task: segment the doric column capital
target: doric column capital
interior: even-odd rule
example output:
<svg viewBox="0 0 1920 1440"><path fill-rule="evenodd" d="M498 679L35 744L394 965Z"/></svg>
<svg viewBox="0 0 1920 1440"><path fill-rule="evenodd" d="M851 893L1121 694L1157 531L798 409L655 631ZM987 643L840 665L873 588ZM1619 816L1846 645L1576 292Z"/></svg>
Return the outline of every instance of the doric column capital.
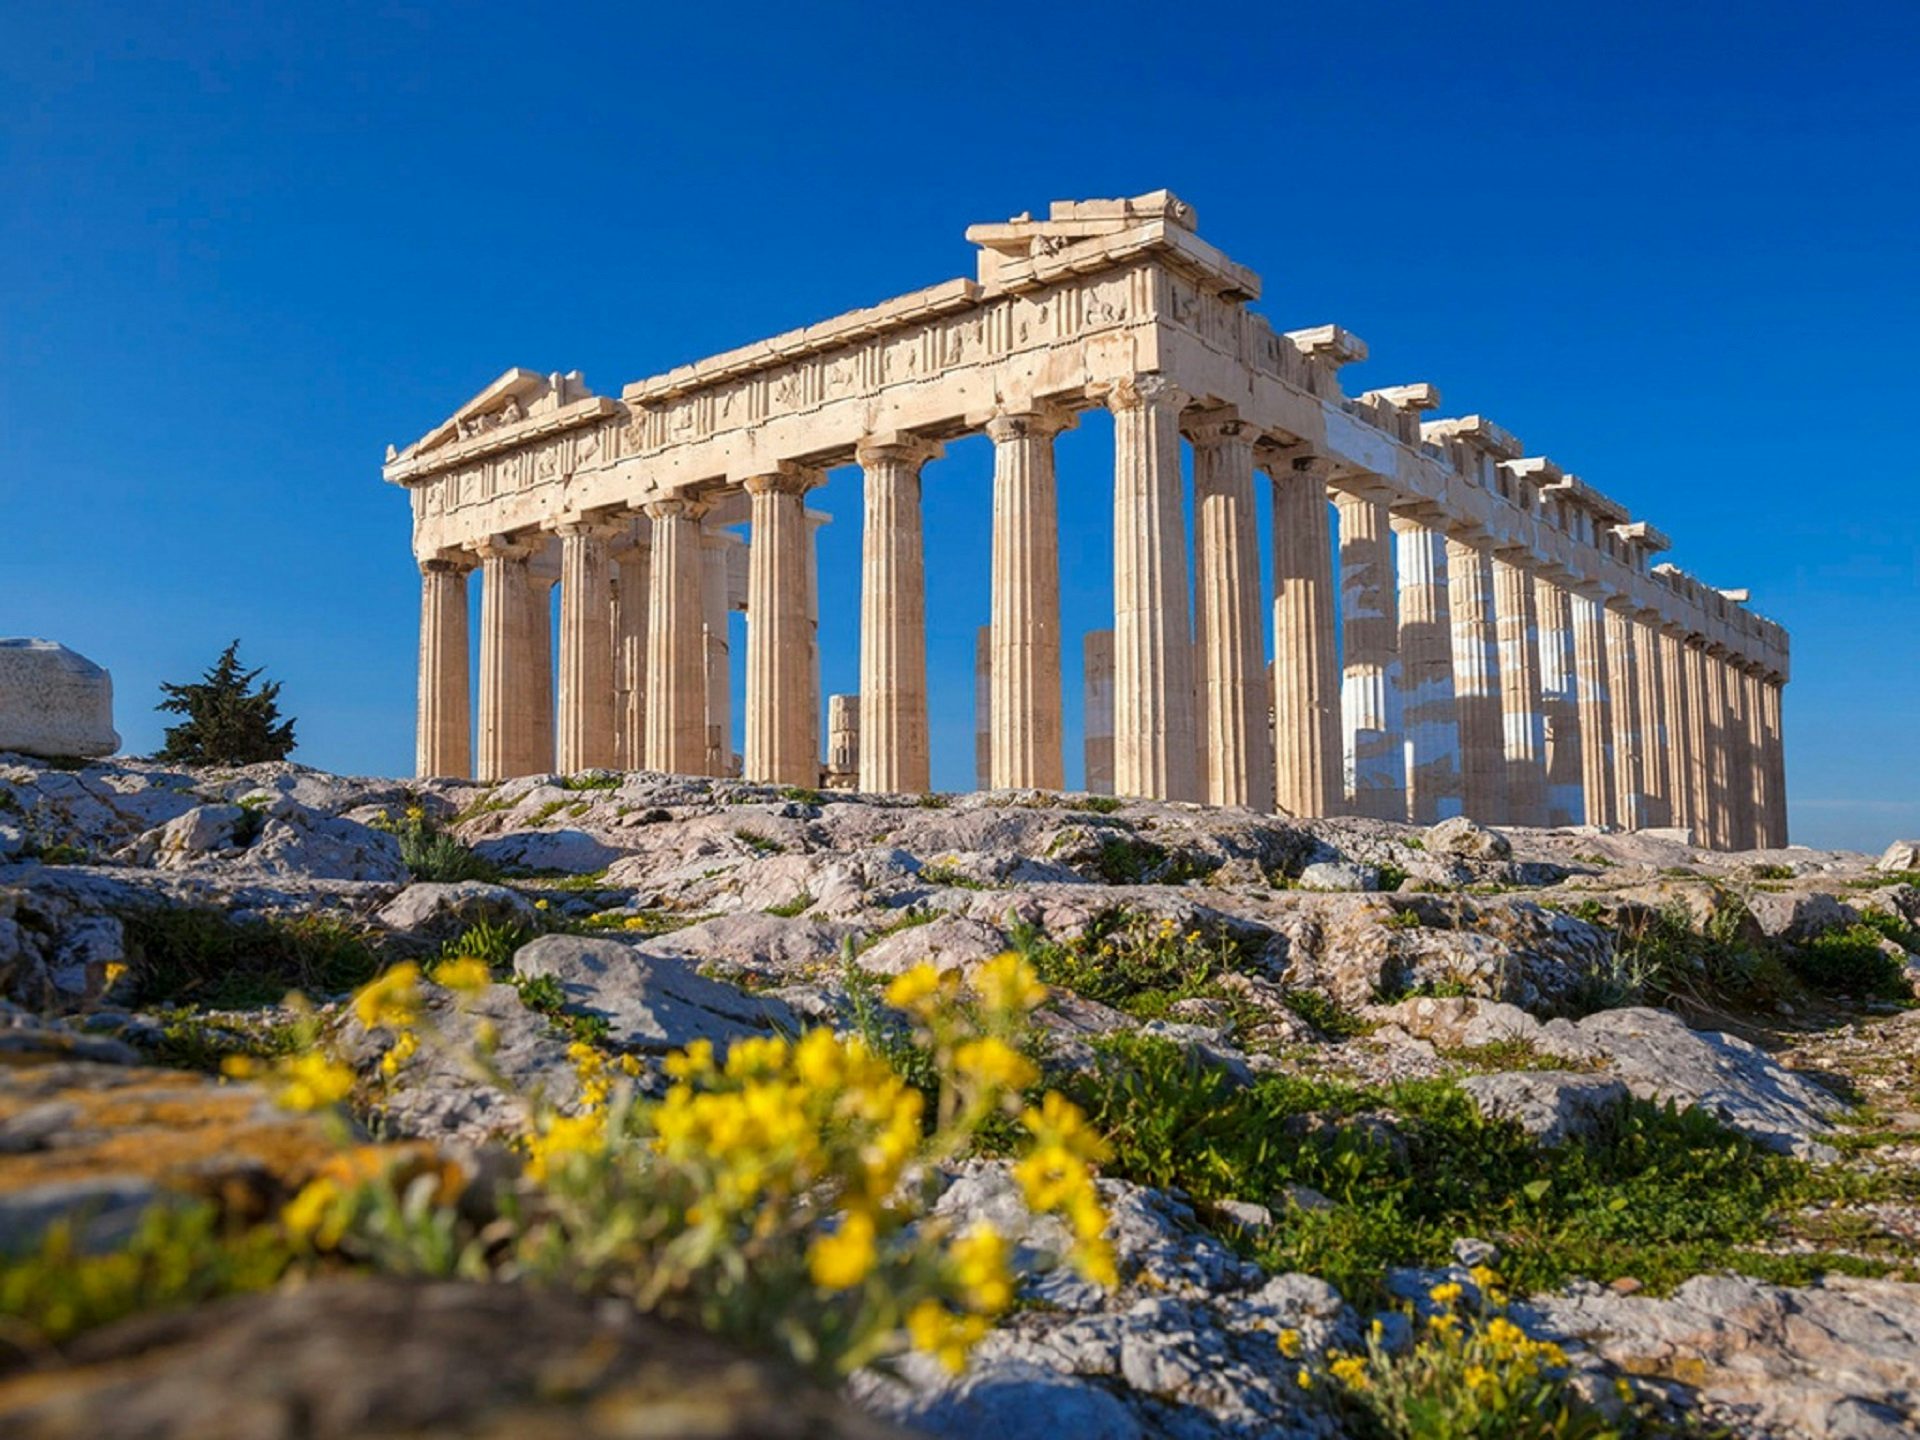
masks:
<svg viewBox="0 0 1920 1440"><path fill-rule="evenodd" d="M1073 427L1077 422L1077 417L1064 407L1042 402L1022 405L1008 404L996 409L984 422L982 428L995 443L1004 443L1019 439L1046 439Z"/></svg>
<svg viewBox="0 0 1920 1440"><path fill-rule="evenodd" d="M507 534L497 534L484 537L473 544L474 551L482 561L497 560L519 561L531 558L536 547Z"/></svg>
<svg viewBox="0 0 1920 1440"><path fill-rule="evenodd" d="M781 462L775 470L745 477L741 484L749 495L785 494L800 495L824 482L824 474L820 470L788 462Z"/></svg>
<svg viewBox="0 0 1920 1440"><path fill-rule="evenodd" d="M1103 398L1109 409L1117 412L1146 408L1183 409L1192 397L1168 377L1154 372L1130 377L1112 383Z"/></svg>
<svg viewBox="0 0 1920 1440"><path fill-rule="evenodd" d="M867 435L855 445L856 462L866 470L881 465L898 465L917 471L925 464L944 456L944 445L908 432L890 431Z"/></svg>
<svg viewBox="0 0 1920 1440"><path fill-rule="evenodd" d="M1182 429L1192 444L1202 446L1236 443L1252 445L1257 439L1260 433L1252 423L1242 418L1235 408L1222 406L1194 413L1183 419Z"/></svg>
<svg viewBox="0 0 1920 1440"><path fill-rule="evenodd" d="M1266 439L1255 444L1254 465L1276 482L1298 478L1314 478L1326 483L1332 473L1333 463L1330 457L1312 452L1302 442L1288 444Z"/></svg>
<svg viewBox="0 0 1920 1440"><path fill-rule="evenodd" d="M669 496L647 502L642 508L647 518L654 521L682 519L692 520L698 518L705 508L686 496Z"/></svg>
<svg viewBox="0 0 1920 1440"><path fill-rule="evenodd" d="M419 560L419 568L423 575L455 574L464 575L473 570L478 562L478 557L464 550L453 549Z"/></svg>
<svg viewBox="0 0 1920 1440"><path fill-rule="evenodd" d="M1419 501L1413 503L1393 506L1390 511L1390 526L1397 533L1428 531L1436 531L1444 533L1447 529L1447 515L1440 506L1430 501Z"/></svg>
<svg viewBox="0 0 1920 1440"><path fill-rule="evenodd" d="M611 540L626 532L631 520L623 516L600 514L562 515L544 523L543 528L562 538L584 537Z"/></svg>

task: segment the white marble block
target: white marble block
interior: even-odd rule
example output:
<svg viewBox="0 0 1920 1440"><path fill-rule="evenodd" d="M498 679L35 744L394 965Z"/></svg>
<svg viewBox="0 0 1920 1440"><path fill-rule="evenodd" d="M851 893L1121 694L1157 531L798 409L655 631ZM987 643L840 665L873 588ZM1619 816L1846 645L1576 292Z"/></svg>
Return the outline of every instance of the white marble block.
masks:
<svg viewBox="0 0 1920 1440"><path fill-rule="evenodd" d="M113 754L121 744L112 724L112 690L109 672L64 646L44 639L0 638L0 750L51 758L94 757Z"/></svg>

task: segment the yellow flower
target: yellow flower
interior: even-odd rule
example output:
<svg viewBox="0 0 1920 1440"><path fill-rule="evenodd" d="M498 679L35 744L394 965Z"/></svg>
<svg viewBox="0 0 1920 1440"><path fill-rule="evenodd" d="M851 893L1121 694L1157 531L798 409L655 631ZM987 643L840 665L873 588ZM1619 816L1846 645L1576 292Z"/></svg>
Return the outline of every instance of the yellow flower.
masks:
<svg viewBox="0 0 1920 1440"><path fill-rule="evenodd" d="M1463 1295L1463 1288L1459 1283L1450 1281L1435 1285L1430 1289L1429 1296L1436 1304L1450 1305L1458 1301Z"/></svg>
<svg viewBox="0 0 1920 1440"><path fill-rule="evenodd" d="M1522 1330L1515 1324L1503 1316L1497 1316L1488 1322L1485 1328L1485 1334L1488 1340L1498 1347L1511 1348L1525 1342L1527 1338Z"/></svg>
<svg viewBox="0 0 1920 1440"><path fill-rule="evenodd" d="M417 1017L419 998L418 994L419 968L410 961L392 967L359 991L352 1002L355 1015L366 1029L384 1027L399 1028L413 1023Z"/></svg>
<svg viewBox="0 0 1920 1440"><path fill-rule="evenodd" d="M390 1080L396 1077L400 1070L417 1051L418 1041L415 1032L409 1028L400 1031L393 1046L381 1057L380 1070L383 1078Z"/></svg>
<svg viewBox="0 0 1920 1440"><path fill-rule="evenodd" d="M982 1223L972 1227L950 1246L949 1255L954 1263L956 1280L964 1293L966 1304L975 1312L997 1314L1012 1304L1013 1284L1009 1266L1011 1246L992 1226Z"/></svg>
<svg viewBox="0 0 1920 1440"><path fill-rule="evenodd" d="M1004 1041L992 1035L961 1044L955 1051L953 1061L956 1071L964 1078L989 1088L1018 1090L1036 1082L1040 1076L1037 1068L1025 1057Z"/></svg>
<svg viewBox="0 0 1920 1440"><path fill-rule="evenodd" d="M541 1130L525 1139L528 1152L527 1177L536 1183L545 1183L551 1176L556 1166L564 1166L576 1157L601 1152L605 1147L605 1118L603 1112L595 1111L575 1116L553 1116L548 1118Z"/></svg>
<svg viewBox="0 0 1920 1440"><path fill-rule="evenodd" d="M1007 950L982 966L972 977L972 987L990 1011L1011 1018L1023 1018L1046 1001L1049 991L1038 979L1028 961L1018 952Z"/></svg>
<svg viewBox="0 0 1920 1440"><path fill-rule="evenodd" d="M1369 1374L1366 1360L1358 1355L1343 1355L1333 1359L1328 1368L1333 1377L1351 1390L1366 1390L1369 1386Z"/></svg>
<svg viewBox="0 0 1920 1440"><path fill-rule="evenodd" d="M346 1218L341 1201L345 1194L334 1180L323 1176L309 1182L281 1211L281 1224L294 1243L301 1245L312 1244L326 1250L335 1246L344 1230Z"/></svg>
<svg viewBox="0 0 1920 1440"><path fill-rule="evenodd" d="M413 805L406 808L405 817L409 822L418 823L424 820L425 814L423 807L417 805Z"/></svg>
<svg viewBox="0 0 1920 1440"><path fill-rule="evenodd" d="M1469 1274L1475 1286L1484 1291L1493 1290L1501 1286L1502 1280L1498 1272L1486 1265L1477 1265L1470 1269Z"/></svg>
<svg viewBox="0 0 1920 1440"><path fill-rule="evenodd" d="M794 1070L802 1083L817 1091L826 1091L840 1086L846 1078L848 1054L841 1041L828 1029L821 1027L807 1032L795 1046L793 1057Z"/></svg>
<svg viewBox="0 0 1920 1440"><path fill-rule="evenodd" d="M958 1374L964 1370L969 1352L991 1326L983 1315L956 1315L934 1299L925 1299L915 1305L907 1317L908 1336L914 1348L933 1355L941 1365L951 1373Z"/></svg>
<svg viewBox="0 0 1920 1440"><path fill-rule="evenodd" d="M940 990L939 970L930 963L922 963L902 973L889 983L884 993L886 1003L896 1008L909 1011L919 1009Z"/></svg>
<svg viewBox="0 0 1920 1440"><path fill-rule="evenodd" d="M1464 1383L1469 1390L1478 1391L1494 1383L1494 1374L1484 1367L1474 1364L1466 1367L1463 1376Z"/></svg>
<svg viewBox="0 0 1920 1440"><path fill-rule="evenodd" d="M485 961L476 957L459 957L442 961L430 972L433 982L444 988L458 992L470 993L485 989L491 982L491 974Z"/></svg>
<svg viewBox="0 0 1920 1440"><path fill-rule="evenodd" d="M683 1051L668 1054L662 1065L669 1078L682 1082L712 1075L715 1071L713 1045L711 1039L701 1038L690 1042Z"/></svg>
<svg viewBox="0 0 1920 1440"><path fill-rule="evenodd" d="M130 967L125 962L108 962L103 968L103 978L104 988L110 989L114 986L127 974Z"/></svg>
<svg viewBox="0 0 1920 1440"><path fill-rule="evenodd" d="M534 901L534 908L540 911L544 911L550 908L550 902L547 898L543 897Z"/></svg>
<svg viewBox="0 0 1920 1440"><path fill-rule="evenodd" d="M1303 1365L1297 1370L1295 1378L1298 1388L1302 1390L1310 1390L1312 1385L1312 1377L1310 1371Z"/></svg>
<svg viewBox="0 0 1920 1440"><path fill-rule="evenodd" d="M875 1221L869 1212L857 1210L847 1214L835 1232L816 1238L808 1249L809 1272L816 1286L829 1290L844 1290L860 1284L872 1270L876 1260Z"/></svg>
<svg viewBox="0 0 1920 1440"><path fill-rule="evenodd" d="M1284 1328L1277 1335L1277 1346L1279 1353L1286 1359L1297 1359L1302 1352L1303 1342L1301 1331L1293 1328Z"/></svg>
<svg viewBox="0 0 1920 1440"><path fill-rule="evenodd" d="M310 1051L282 1062L276 1073L281 1085L275 1100L284 1108L299 1111L313 1111L328 1108L345 1099L351 1092L354 1081L354 1071L318 1051Z"/></svg>

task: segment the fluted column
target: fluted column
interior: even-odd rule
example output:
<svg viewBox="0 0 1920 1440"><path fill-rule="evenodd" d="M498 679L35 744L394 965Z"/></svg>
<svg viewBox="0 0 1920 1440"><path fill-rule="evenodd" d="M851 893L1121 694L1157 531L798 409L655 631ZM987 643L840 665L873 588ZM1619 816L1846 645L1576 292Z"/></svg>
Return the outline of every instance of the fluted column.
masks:
<svg viewBox="0 0 1920 1440"><path fill-rule="evenodd" d="M1064 780L1059 554L1053 436L1072 422L1070 416L1047 408L997 414L985 426L994 444L991 574L990 769L992 788L1063 788Z"/></svg>
<svg viewBox="0 0 1920 1440"><path fill-rule="evenodd" d="M1659 647L1664 713L1665 742L1662 758L1667 768L1668 823L1678 828L1693 829L1698 823L1693 804L1692 779L1690 693L1686 678L1684 630L1670 622L1659 629Z"/></svg>
<svg viewBox="0 0 1920 1440"><path fill-rule="evenodd" d="M1789 843L1789 816L1787 800L1782 705L1782 681L1769 675L1763 678L1761 688L1766 730L1766 751L1765 758L1771 802L1766 819L1768 843L1770 847L1783 847Z"/></svg>
<svg viewBox="0 0 1920 1440"><path fill-rule="evenodd" d="M1275 787L1260 606L1261 579L1253 491L1253 429L1234 414L1211 414L1188 425L1194 455L1196 635L1200 637L1199 680L1200 723L1206 759L1206 799L1213 804L1271 809Z"/></svg>
<svg viewBox="0 0 1920 1440"><path fill-rule="evenodd" d="M1353 814L1404 822L1407 816L1404 740L1399 692L1400 659L1389 511L1383 498L1340 489L1334 499L1338 519L1343 651L1342 696L1343 755L1349 805Z"/></svg>
<svg viewBox="0 0 1920 1440"><path fill-rule="evenodd" d="M940 447L909 437L869 438L855 453L863 471L864 509L862 548L859 720L859 789L871 792L924 792L931 786L925 627L924 543L921 498L921 468L940 453Z"/></svg>
<svg viewBox="0 0 1920 1440"><path fill-rule="evenodd" d="M705 755L703 774L726 776L733 774L733 708L730 621L733 559L742 542L736 535L705 523L700 526L701 566L701 596Z"/></svg>
<svg viewBox="0 0 1920 1440"><path fill-rule="evenodd" d="M1535 575L1535 591L1541 676L1548 824L1559 826L1580 823L1584 816L1582 754L1570 593L1557 581L1544 575Z"/></svg>
<svg viewBox="0 0 1920 1440"><path fill-rule="evenodd" d="M1544 721L1541 708L1537 618L1532 574L1521 552L1505 551L1493 556L1506 764L1508 824L1539 826L1547 822Z"/></svg>
<svg viewBox="0 0 1920 1440"><path fill-rule="evenodd" d="M1083 641L1084 691L1083 745L1086 789L1093 794L1110 796L1113 792L1113 726L1114 704L1113 631L1101 629L1087 632Z"/></svg>
<svg viewBox="0 0 1920 1440"><path fill-rule="evenodd" d="M1455 695L1460 739L1464 813L1484 823L1505 823L1507 810L1503 709L1491 555L1485 546L1463 538L1448 539L1448 579L1451 616Z"/></svg>
<svg viewBox="0 0 1920 1440"><path fill-rule="evenodd" d="M975 788L983 791L991 788L992 772L991 762L992 740L991 705L992 635L991 625L977 626L974 653L974 728Z"/></svg>
<svg viewBox="0 0 1920 1440"><path fill-rule="evenodd" d="M1658 618L1657 611L1639 611L1632 623L1640 704L1642 791L1646 798L1647 824L1661 828L1674 824L1667 753L1670 746L1666 725L1665 679L1661 653L1661 640L1654 623Z"/></svg>
<svg viewBox="0 0 1920 1440"><path fill-rule="evenodd" d="M644 519L630 526L624 541L614 549L613 612L616 765L624 769L643 769L646 765L645 725L650 577L649 524Z"/></svg>
<svg viewBox="0 0 1920 1440"><path fill-rule="evenodd" d="M1583 820L1587 825L1608 828L1620 824L1613 764L1613 728L1607 636L1602 598L1597 592L1575 591L1570 600L1575 652L1574 674L1581 740Z"/></svg>
<svg viewBox="0 0 1920 1440"><path fill-rule="evenodd" d="M421 777L468 778L472 772L469 685L469 623L467 575L472 566L462 560L436 558L420 562L422 584L417 725L416 773Z"/></svg>
<svg viewBox="0 0 1920 1440"><path fill-rule="evenodd" d="M1729 768L1728 802L1729 822L1729 849L1750 849L1756 844L1753 802L1753 754L1750 742L1750 718L1747 712L1748 699L1743 664L1737 655L1730 653L1723 659L1723 684L1726 697Z"/></svg>
<svg viewBox="0 0 1920 1440"><path fill-rule="evenodd" d="M1164 377L1147 375L1115 385L1107 398L1114 417L1115 469L1115 791L1119 795L1176 800L1197 800L1194 674L1180 455L1179 414L1188 397Z"/></svg>
<svg viewBox="0 0 1920 1440"><path fill-rule="evenodd" d="M826 783L836 788L859 788L861 737L861 701L858 695L835 694L828 698L828 738L826 768Z"/></svg>
<svg viewBox="0 0 1920 1440"><path fill-rule="evenodd" d="M807 570L808 527L803 496L818 477L815 472L794 469L749 478L744 484L751 499L748 600L745 779L806 787L818 782L818 763L803 707L811 692Z"/></svg>
<svg viewBox="0 0 1920 1440"><path fill-rule="evenodd" d="M538 697L533 675L532 594L534 587L528 566L531 548L501 536L480 542L482 588L477 779L495 781L535 772L536 736L533 709Z"/></svg>
<svg viewBox="0 0 1920 1440"><path fill-rule="evenodd" d="M697 512L691 501L674 498L650 503L645 510L652 523L651 590L648 617L649 636L646 693L646 768L684 774L702 774L706 763L704 631L702 609L702 553Z"/></svg>
<svg viewBox="0 0 1920 1440"><path fill-rule="evenodd" d="M557 758L553 616L553 594L558 577L550 548L536 555L530 566L526 624L530 654L530 675L533 688L531 749L524 774L553 772Z"/></svg>
<svg viewBox="0 0 1920 1440"><path fill-rule="evenodd" d="M1770 818L1774 802L1771 790L1763 684L1758 668L1742 666L1740 672L1743 688L1743 712L1747 727L1747 750L1749 757L1749 834L1745 843L1754 848L1767 848L1772 844Z"/></svg>
<svg viewBox="0 0 1920 1440"><path fill-rule="evenodd" d="M1265 461L1272 485L1274 562L1274 653L1272 702L1276 757L1276 798L1280 810L1299 817L1332 816L1343 807L1341 716L1336 646L1331 519L1323 458L1283 457Z"/></svg>
<svg viewBox="0 0 1920 1440"><path fill-rule="evenodd" d="M618 528L604 523L566 522L556 527L561 549L559 704L557 766L562 773L612 766L616 763L614 662L610 543Z"/></svg>
<svg viewBox="0 0 1920 1440"><path fill-rule="evenodd" d="M1703 672L1705 683L1705 711L1708 748L1707 806L1710 817L1711 847L1723 850L1732 848L1734 841L1730 797L1733 769L1726 684L1725 650L1717 644L1708 644L1703 655Z"/></svg>
<svg viewBox="0 0 1920 1440"><path fill-rule="evenodd" d="M1398 579L1398 609L1402 707L1409 819L1426 825L1462 813L1464 801L1460 757L1460 734L1455 691L1447 537L1422 515L1394 515Z"/></svg>
<svg viewBox="0 0 1920 1440"><path fill-rule="evenodd" d="M1710 848L1718 845L1713 795L1714 737L1710 687L1707 676L1709 664L1704 639L1690 635L1683 646L1684 682L1687 698L1687 747L1689 762L1689 804L1696 844Z"/></svg>
<svg viewBox="0 0 1920 1440"><path fill-rule="evenodd" d="M1629 830L1642 829L1648 824L1641 743L1639 681L1636 650L1633 640L1633 622L1630 615L1611 603L1605 611L1612 721L1616 816L1620 825Z"/></svg>

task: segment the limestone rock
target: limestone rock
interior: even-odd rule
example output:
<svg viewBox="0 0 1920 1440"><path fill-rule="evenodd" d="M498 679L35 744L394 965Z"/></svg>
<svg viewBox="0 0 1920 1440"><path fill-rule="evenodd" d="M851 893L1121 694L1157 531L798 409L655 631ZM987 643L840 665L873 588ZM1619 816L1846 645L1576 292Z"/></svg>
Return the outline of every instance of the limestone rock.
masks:
<svg viewBox="0 0 1920 1440"><path fill-rule="evenodd" d="M483 858L504 868L539 873L592 874L606 869L624 853L580 830L563 830L518 832L478 843L472 849Z"/></svg>
<svg viewBox="0 0 1920 1440"><path fill-rule="evenodd" d="M1893 842L1875 863L1874 868L1879 871L1894 873L1920 871L1920 840L1902 840Z"/></svg>
<svg viewBox="0 0 1920 1440"><path fill-rule="evenodd" d="M1485 1118L1511 1121L1544 1146L1554 1146L1591 1135L1629 1100L1629 1088L1620 1080L1586 1073L1559 1071L1519 1071L1467 1077L1459 1083Z"/></svg>
<svg viewBox="0 0 1920 1440"><path fill-rule="evenodd" d="M0 751L60 759L111 755L119 747L120 738L113 728L111 679L106 670L60 644L40 639L0 638Z"/></svg>
<svg viewBox="0 0 1920 1440"><path fill-rule="evenodd" d="M783 1003L701 976L682 959L647 952L622 941L555 934L531 942L516 953L513 967L522 978L549 976L560 984L570 1009L607 1019L615 1045L652 1052L679 1049L696 1039L710 1039L721 1053L731 1041L777 1028L792 1033L800 1028L791 1010Z"/></svg>
<svg viewBox="0 0 1920 1440"><path fill-rule="evenodd" d="M197 806L140 835L124 854L132 863L168 869L186 869L203 859L237 850L242 844L242 832L249 822L248 811L237 805L220 803Z"/></svg>
<svg viewBox="0 0 1920 1440"><path fill-rule="evenodd" d="M1308 865L1300 872L1297 882L1301 889L1315 891L1378 891L1381 887L1381 874L1376 867L1343 861L1320 861Z"/></svg>
<svg viewBox="0 0 1920 1440"><path fill-rule="evenodd" d="M1513 848L1508 837L1465 816L1454 816L1431 827L1423 835L1424 849L1432 854L1483 860L1504 860L1510 857Z"/></svg>
<svg viewBox="0 0 1920 1440"><path fill-rule="evenodd" d="M511 1436L518 1440L620 1440L634 1436L700 1436L715 1440L879 1440L901 1433L856 1411L771 1361L748 1357L707 1335L556 1290L514 1285L354 1277L137 1317L78 1340L59 1366L0 1381L0 1431L30 1440L392 1440L402 1436Z"/></svg>
<svg viewBox="0 0 1920 1440"><path fill-rule="evenodd" d="M434 936L452 936L477 923L531 926L537 914L532 904L523 895L508 887L477 881L412 883L378 912L378 921L392 929Z"/></svg>
<svg viewBox="0 0 1920 1440"><path fill-rule="evenodd" d="M1008 948L1003 930L982 920L959 916L943 916L927 923L910 926L885 937L860 955L861 966L882 974L899 974L922 963L933 963L938 969L968 972Z"/></svg>

